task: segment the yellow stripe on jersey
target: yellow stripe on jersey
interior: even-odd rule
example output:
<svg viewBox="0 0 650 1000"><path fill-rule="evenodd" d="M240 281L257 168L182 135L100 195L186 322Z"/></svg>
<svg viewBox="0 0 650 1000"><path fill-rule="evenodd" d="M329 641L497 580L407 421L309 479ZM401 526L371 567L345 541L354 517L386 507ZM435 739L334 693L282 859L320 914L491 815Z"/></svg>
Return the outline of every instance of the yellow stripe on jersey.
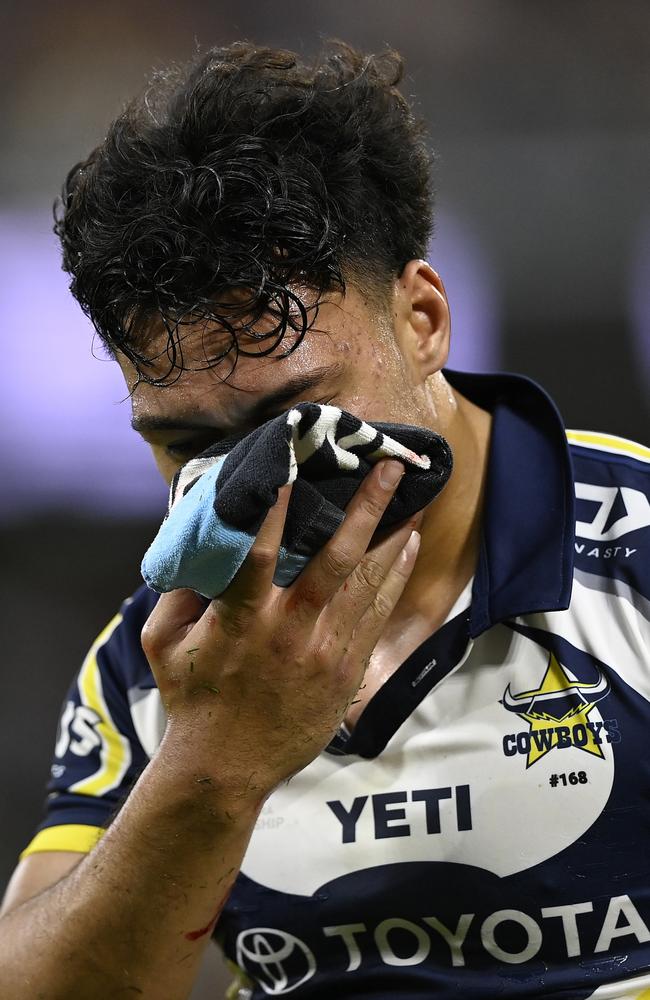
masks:
<svg viewBox="0 0 650 1000"><path fill-rule="evenodd" d="M40 831L21 854L21 859L36 853L52 851L59 852L68 851L72 852L89 853L97 844L105 832L103 828L89 825L70 824L50 827Z"/></svg>
<svg viewBox="0 0 650 1000"><path fill-rule="evenodd" d="M566 435L569 443L612 453L624 454L642 461L650 462L650 448L624 438L609 434L575 430L567 430Z"/></svg>
<svg viewBox="0 0 650 1000"><path fill-rule="evenodd" d="M228 986L225 996L225 1000L237 1000L244 996L249 996L254 985L242 969L226 957L225 964L230 973L235 977L233 982Z"/></svg>
<svg viewBox="0 0 650 1000"><path fill-rule="evenodd" d="M123 778L131 762L131 752L128 739L119 732L112 718L104 697L102 681L97 659L97 652L109 639L122 620L122 616L118 613L100 634L91 647L83 663L78 680L78 687L82 703L94 711L99 717L99 721L96 725L96 731L101 740L99 769L93 774L72 784L68 790L75 793L92 796L101 796L119 785Z"/></svg>

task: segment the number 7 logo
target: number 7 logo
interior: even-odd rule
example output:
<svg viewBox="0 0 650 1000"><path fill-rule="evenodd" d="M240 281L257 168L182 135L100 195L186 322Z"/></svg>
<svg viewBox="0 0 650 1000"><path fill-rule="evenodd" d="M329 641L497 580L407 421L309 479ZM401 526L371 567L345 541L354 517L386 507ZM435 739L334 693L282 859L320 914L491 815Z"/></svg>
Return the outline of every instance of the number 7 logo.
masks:
<svg viewBox="0 0 650 1000"><path fill-rule="evenodd" d="M650 525L650 502L643 492L627 487L609 487L577 482L575 486L576 498L600 504L592 522L576 521L576 536L596 541L613 541L631 532ZM615 521L605 530L616 500L620 494L626 513Z"/></svg>

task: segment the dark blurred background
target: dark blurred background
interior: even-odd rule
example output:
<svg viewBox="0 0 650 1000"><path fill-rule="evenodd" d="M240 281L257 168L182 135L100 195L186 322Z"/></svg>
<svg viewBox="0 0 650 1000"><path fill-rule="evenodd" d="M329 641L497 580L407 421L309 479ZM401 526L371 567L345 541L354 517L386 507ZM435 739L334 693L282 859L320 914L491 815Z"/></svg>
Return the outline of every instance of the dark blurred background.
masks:
<svg viewBox="0 0 650 1000"><path fill-rule="evenodd" d="M165 496L145 449L130 431L128 403L113 364L92 354L92 331L68 293L51 228L50 207L66 171L102 138L107 125L152 70L189 57L199 48L243 38L311 53L325 37L339 37L372 52L391 44L406 56L407 76L403 88L429 123L433 147L438 151L438 224L429 259L446 281L454 319L452 365L480 370L517 370L540 380L554 395L570 426L605 430L636 439L647 438L647 379L650 363L650 7L646 0L400 0L282 0L150 2L146 0L5 2L1 4L3 55L0 64L0 235L3 371L0 467L5 477L0 495L3 618L0 883L5 881L39 817L59 705L88 645L125 595L137 586L139 560L163 513ZM196 999L223 996L215 978L195 990Z"/></svg>

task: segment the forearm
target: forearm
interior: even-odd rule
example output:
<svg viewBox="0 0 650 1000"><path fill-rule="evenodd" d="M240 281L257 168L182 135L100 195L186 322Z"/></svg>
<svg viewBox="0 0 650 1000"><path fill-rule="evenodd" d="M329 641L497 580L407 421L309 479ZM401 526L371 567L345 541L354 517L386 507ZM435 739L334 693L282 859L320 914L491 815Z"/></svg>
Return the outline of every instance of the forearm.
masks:
<svg viewBox="0 0 650 1000"><path fill-rule="evenodd" d="M158 754L141 777L121 811L97 847L69 876L39 895L10 911L0 920L0 995L17 1000L101 1000L105 997L134 995L155 1000L180 1000L190 993L202 952L239 869L257 814L257 806L233 786L223 789L211 769L205 768L175 740L167 735Z"/></svg>
<svg viewBox="0 0 650 1000"><path fill-rule="evenodd" d="M162 595L142 632L142 647L152 668L170 724L160 748L99 845L71 874L0 919L0 996L20 1000L93 1000L131 994L154 1000L183 1000L191 990L199 958L239 869L262 801L273 788L309 763L327 745L362 682L365 667L406 584L417 554L415 522L410 520L367 551L398 480L384 481L385 462L369 475L348 506L344 523L288 589L275 588L273 581L289 497L287 487L266 518L245 561L228 590L208 606L188 589Z"/></svg>

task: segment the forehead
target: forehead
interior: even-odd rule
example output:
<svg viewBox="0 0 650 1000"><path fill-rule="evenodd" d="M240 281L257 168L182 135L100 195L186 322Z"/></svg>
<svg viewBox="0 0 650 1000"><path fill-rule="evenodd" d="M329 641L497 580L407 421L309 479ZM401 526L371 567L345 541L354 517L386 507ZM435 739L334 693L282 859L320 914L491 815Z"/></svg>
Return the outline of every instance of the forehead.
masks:
<svg viewBox="0 0 650 1000"><path fill-rule="evenodd" d="M360 351L371 349L369 344L361 345L360 331L350 315L343 311L335 311L327 323L319 322L318 327L309 330L300 344L289 355L290 337L267 356L262 355L268 343L249 338L241 343L247 353L239 355L233 368L234 352L213 366L208 361L223 349L223 336L217 331L187 328L182 341L183 365L171 371L167 385L153 385L140 381L132 364L122 356L118 360L130 391L134 421L140 422L157 418L166 419L190 420L208 413L225 426L233 425L266 400L284 390L297 394L340 378ZM169 369L166 332L151 338L151 354L158 356L151 370L153 377L162 377Z"/></svg>
<svg viewBox="0 0 650 1000"><path fill-rule="evenodd" d="M295 390L285 401L289 406L310 388L310 399L326 398L329 388L340 392L353 403L356 397L371 400L389 371L400 366L399 350L394 336L394 318L390 309L383 308L353 286L348 286L345 295L336 294L320 303L317 318L295 350L287 355L293 334L289 334L271 355L263 356L260 352L268 348L268 341L242 340L251 356L240 355L233 372L231 356L222 363L210 367L205 360L216 356L224 346L224 332L218 328L186 328L183 342L184 370L172 372L173 384L160 387L137 382L137 373L125 358L119 361L131 394L134 419L138 422L155 418L218 425L225 430L239 430L243 424L267 415L254 409L294 380ZM151 338L151 353L160 352L154 376L161 376L169 369L168 336L164 330Z"/></svg>

